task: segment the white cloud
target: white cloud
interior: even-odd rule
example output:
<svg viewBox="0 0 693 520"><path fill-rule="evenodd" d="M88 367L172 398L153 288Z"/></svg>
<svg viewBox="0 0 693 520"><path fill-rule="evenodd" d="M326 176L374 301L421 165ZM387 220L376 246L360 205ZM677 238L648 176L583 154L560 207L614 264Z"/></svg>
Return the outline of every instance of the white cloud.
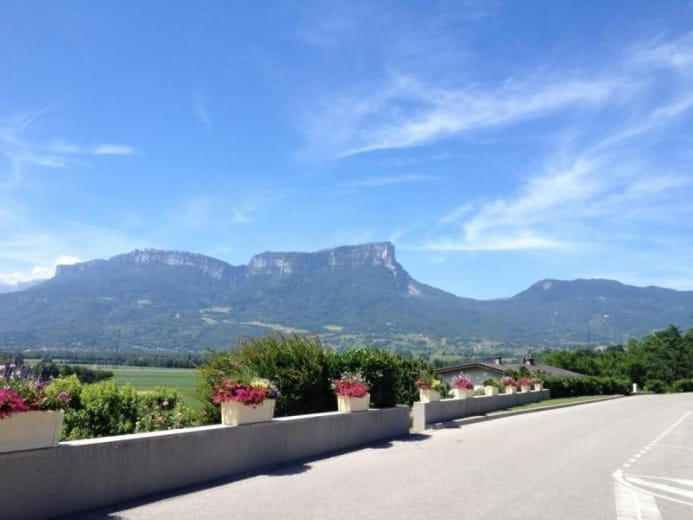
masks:
<svg viewBox="0 0 693 520"><path fill-rule="evenodd" d="M0 283L11 285L15 285L24 282L39 280L43 280L51 278L55 275L57 265L70 265L81 262L80 258L69 255L61 255L48 265L37 265L25 270L4 273L0 273Z"/></svg>
<svg viewBox="0 0 693 520"><path fill-rule="evenodd" d="M427 181L432 179L432 177L420 174L401 174L403 175L389 176L375 176L343 184L347 187L378 187L395 184L419 182Z"/></svg>
<svg viewBox="0 0 693 520"><path fill-rule="evenodd" d="M136 153L134 148L130 146L118 144L101 144L92 148L90 152L95 155L133 155Z"/></svg>

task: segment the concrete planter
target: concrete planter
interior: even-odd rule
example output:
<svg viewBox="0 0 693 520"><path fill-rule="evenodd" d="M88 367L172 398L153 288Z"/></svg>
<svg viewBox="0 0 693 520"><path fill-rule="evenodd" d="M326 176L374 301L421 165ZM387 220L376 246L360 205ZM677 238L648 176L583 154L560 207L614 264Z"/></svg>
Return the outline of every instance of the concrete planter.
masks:
<svg viewBox="0 0 693 520"><path fill-rule="evenodd" d="M534 386L534 390L537 391L542 391L543 389L543 383L535 383Z"/></svg>
<svg viewBox="0 0 693 520"><path fill-rule="evenodd" d="M470 398L474 396L474 390L472 389L462 389L454 388L453 390L453 394L454 398L459 399L463 399Z"/></svg>
<svg viewBox="0 0 693 520"><path fill-rule="evenodd" d="M368 393L360 398L348 396L337 396L338 411L341 412L348 413L368 410L370 402L370 394Z"/></svg>
<svg viewBox="0 0 693 520"><path fill-rule="evenodd" d="M508 394L515 394L516 392L516 387L512 386L506 386L505 389L505 393Z"/></svg>
<svg viewBox="0 0 693 520"><path fill-rule="evenodd" d="M237 401L226 401L221 403L221 424L226 425L235 426L245 424L269 421L273 418L276 401L275 399L266 399L258 405L247 405Z"/></svg>
<svg viewBox="0 0 693 520"><path fill-rule="evenodd" d="M498 387L492 386L485 386L485 395L488 396L494 396L498 395L499 391Z"/></svg>
<svg viewBox="0 0 693 520"><path fill-rule="evenodd" d="M436 391L432 389L419 389L419 401L421 402L428 403L440 400L440 394Z"/></svg>
<svg viewBox="0 0 693 520"><path fill-rule="evenodd" d="M521 393L527 393L529 392L531 387L529 386L521 386L520 389L521 389Z"/></svg>
<svg viewBox="0 0 693 520"><path fill-rule="evenodd" d="M28 450L53 447L57 445L60 438L64 415L64 411L28 411L15 413L0 420L0 453Z"/></svg>

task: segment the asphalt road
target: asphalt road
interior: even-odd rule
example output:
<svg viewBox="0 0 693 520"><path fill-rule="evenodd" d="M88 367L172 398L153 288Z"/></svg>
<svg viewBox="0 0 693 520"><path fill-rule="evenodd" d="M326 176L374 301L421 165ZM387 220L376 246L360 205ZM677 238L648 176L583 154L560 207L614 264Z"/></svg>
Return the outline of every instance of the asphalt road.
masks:
<svg viewBox="0 0 693 520"><path fill-rule="evenodd" d="M85 519L292 519L409 519L462 518L466 520L544 519L577 520L693 520L693 394L639 396L502 418L433 431L404 440L375 446L171 496L80 516Z"/></svg>

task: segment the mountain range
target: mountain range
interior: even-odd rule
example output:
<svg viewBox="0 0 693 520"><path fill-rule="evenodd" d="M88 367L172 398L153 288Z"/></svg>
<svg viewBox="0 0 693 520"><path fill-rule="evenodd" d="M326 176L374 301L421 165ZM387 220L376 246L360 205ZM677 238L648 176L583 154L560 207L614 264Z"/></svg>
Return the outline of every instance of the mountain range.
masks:
<svg viewBox="0 0 693 520"><path fill-rule="evenodd" d="M40 348L44 347L112 349L116 347L189 350L228 346L239 336L252 336L277 330L319 334L336 346L365 342L420 351L433 343L451 346L470 345L539 346L620 343L670 325L689 327L693 313L693 291L678 291L655 287L635 287L608 280L541 281L509 299L479 300L459 297L414 280L396 260L394 244L384 242L334 248L310 253L288 252L266 252L252 257L247 265L237 266L206 256L180 251L138 250L106 259L58 267L54 278L18 291L0 294L0 348Z"/></svg>

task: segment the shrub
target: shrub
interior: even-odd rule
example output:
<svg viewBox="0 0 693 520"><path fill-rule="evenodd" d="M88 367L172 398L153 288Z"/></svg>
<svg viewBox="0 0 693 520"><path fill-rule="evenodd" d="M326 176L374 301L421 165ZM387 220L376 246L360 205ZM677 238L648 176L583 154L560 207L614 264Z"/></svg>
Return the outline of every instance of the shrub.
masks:
<svg viewBox="0 0 693 520"><path fill-rule="evenodd" d="M281 394L277 400L275 415L280 416L320 412L335 409L334 396L330 386L331 379L327 369L327 359L328 353L317 337L303 337L296 335L274 335L241 340L239 350L212 353L206 362L200 367L197 396L204 404L204 420L209 423L219 422L219 406L212 403L214 388L223 378L237 372L242 367L264 378L270 379L278 387Z"/></svg>
<svg viewBox="0 0 693 520"><path fill-rule="evenodd" d="M130 433L134 433L137 419L137 395L135 389L128 385L116 385L112 380L84 386L81 393L82 410L79 410L79 421L78 430L86 432L86 437L97 437Z"/></svg>
<svg viewBox="0 0 693 520"><path fill-rule="evenodd" d="M375 407L388 407L403 404L411 405L419 397L416 383L422 370L428 369L427 363L421 359L407 358L390 351L373 349L369 347L360 347L347 350L340 354L333 354L328 357L332 379L337 379L343 372L360 372L368 383L370 388L371 402ZM333 403L332 410L337 405Z"/></svg>
<svg viewBox="0 0 693 520"><path fill-rule="evenodd" d="M489 386L497 388L501 388L501 382L494 378L487 378L483 380L482 384L485 388L485 386Z"/></svg>
<svg viewBox="0 0 693 520"><path fill-rule="evenodd" d="M687 379L678 379L672 383L672 392L693 392L693 378L689 378Z"/></svg>
<svg viewBox="0 0 693 520"><path fill-rule="evenodd" d="M138 394L137 419L135 426L135 432L147 432L187 427L199 424L199 419L196 412L183 405L182 398L179 392L172 388L158 387L151 391Z"/></svg>
<svg viewBox="0 0 693 520"><path fill-rule="evenodd" d="M552 398L569 397L591 395L596 395L629 394L631 390L630 382L626 379L611 377L575 376L550 376L548 375L544 377L544 388L550 389Z"/></svg>
<svg viewBox="0 0 693 520"><path fill-rule="evenodd" d="M49 386L51 392L67 391L70 395L70 400L65 411L65 417L63 425L63 439L70 440L89 438L130 433L134 433L137 419L137 395L135 389L128 385L117 386L114 382L109 381L86 385L80 383L77 376L73 375L55 379Z"/></svg>
<svg viewBox="0 0 693 520"><path fill-rule="evenodd" d="M65 412L62 440L73 440L139 432L171 429L197 425L201 422L197 413L183 405L181 395L173 388L157 388L151 391L138 394L130 385L119 386L111 381L85 385L80 382L77 374L54 379L46 390L48 394L57 395L63 391L69 393L70 399L64 408Z"/></svg>
<svg viewBox="0 0 693 520"><path fill-rule="evenodd" d="M650 379L645 382L645 390L656 393L663 393L667 392L667 385L665 381L658 379Z"/></svg>
<svg viewBox="0 0 693 520"><path fill-rule="evenodd" d="M317 337L304 337L296 335L274 335L241 340L240 349L213 353L200 368L197 396L204 404L204 421L208 423L219 423L219 407L213 403L214 386L224 378L240 370L249 370L261 377L272 380L278 387L281 394L277 401L275 416L292 415L336 410L337 405L331 382L338 379L345 372L360 373L368 384L372 403L376 407L385 407L400 404L411 405L418 397L416 382L422 372L431 373L433 368L425 360L402 356L390 351L362 347L351 349L341 353L325 348Z"/></svg>

